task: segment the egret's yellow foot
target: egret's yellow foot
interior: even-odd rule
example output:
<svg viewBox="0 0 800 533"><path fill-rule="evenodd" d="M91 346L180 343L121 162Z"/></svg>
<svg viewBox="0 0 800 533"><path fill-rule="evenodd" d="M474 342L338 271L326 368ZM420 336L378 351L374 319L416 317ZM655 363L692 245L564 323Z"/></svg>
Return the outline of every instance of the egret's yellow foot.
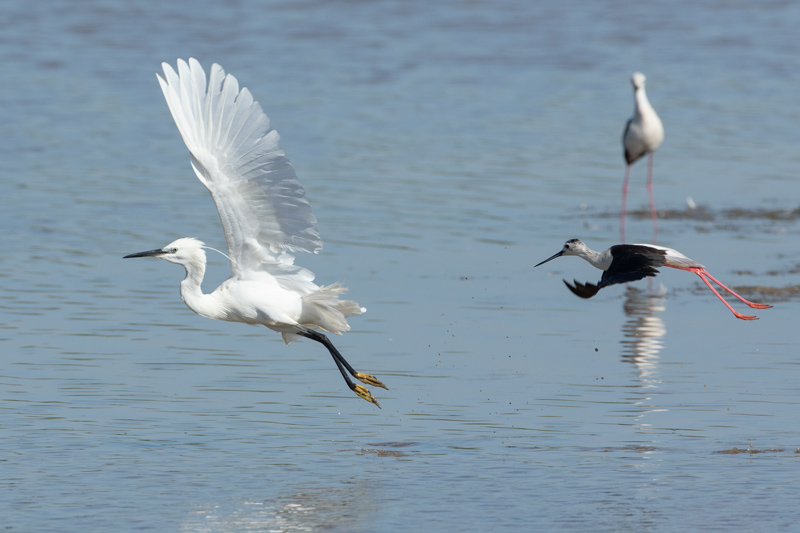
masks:
<svg viewBox="0 0 800 533"><path fill-rule="evenodd" d="M368 389L360 385L356 384L352 384L351 389L359 396L365 400L376 405L379 409L380 406Z"/></svg>
<svg viewBox="0 0 800 533"><path fill-rule="evenodd" d="M355 377L362 382L366 384L382 388L388 390L388 388L379 380L372 375L366 374L360 372L356 372Z"/></svg>

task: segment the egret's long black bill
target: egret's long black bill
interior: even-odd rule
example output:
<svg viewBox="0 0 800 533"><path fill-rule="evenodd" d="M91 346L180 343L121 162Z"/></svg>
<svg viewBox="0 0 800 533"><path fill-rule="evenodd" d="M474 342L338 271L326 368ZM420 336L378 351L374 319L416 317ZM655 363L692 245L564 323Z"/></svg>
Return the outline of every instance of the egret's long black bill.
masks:
<svg viewBox="0 0 800 533"><path fill-rule="evenodd" d="M143 251L143 252L135 253L122 257L124 258L148 257L156 257L167 254L164 250L160 249L154 249L156 250Z"/></svg>
<svg viewBox="0 0 800 533"><path fill-rule="evenodd" d="M534 268L535 268L550 261L563 255L563 250L555 254L551 257L545 260L534 266Z"/></svg>

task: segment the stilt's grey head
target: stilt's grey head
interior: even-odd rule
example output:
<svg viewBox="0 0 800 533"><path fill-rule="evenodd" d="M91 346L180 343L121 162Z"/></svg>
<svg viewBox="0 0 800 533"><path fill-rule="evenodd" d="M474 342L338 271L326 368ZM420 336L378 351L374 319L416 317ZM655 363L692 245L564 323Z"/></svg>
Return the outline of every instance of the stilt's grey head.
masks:
<svg viewBox="0 0 800 533"><path fill-rule="evenodd" d="M581 255L587 249L586 245L577 239L569 239L564 245L560 251L549 258L536 265L535 268L556 258L565 255Z"/></svg>

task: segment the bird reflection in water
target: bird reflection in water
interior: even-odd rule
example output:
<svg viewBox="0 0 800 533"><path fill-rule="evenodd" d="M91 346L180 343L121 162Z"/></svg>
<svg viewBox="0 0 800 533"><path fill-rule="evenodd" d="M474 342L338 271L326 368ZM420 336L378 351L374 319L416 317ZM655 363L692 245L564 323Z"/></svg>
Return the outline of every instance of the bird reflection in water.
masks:
<svg viewBox="0 0 800 533"><path fill-rule="evenodd" d="M627 318L622 328L621 353L623 362L629 362L634 365L638 377L629 391L632 402L632 416L637 420L638 429L648 433L654 426L646 421L649 414L667 409L656 407L653 403L652 390L658 388L661 382L658 371L659 354L663 346L663 338L667 331L660 315L665 309L666 289L662 286L654 290L647 291L628 286L625 294L624 311ZM642 449L642 453L646 454L653 450L650 446Z"/></svg>
<svg viewBox="0 0 800 533"><path fill-rule="evenodd" d="M309 532L335 530L340 531L366 531L370 515L375 509L367 489L351 489L349 485L346 489L334 489L324 490L312 489L264 499L212 502L199 505L180 524L178 531L254 531Z"/></svg>
<svg viewBox="0 0 800 533"><path fill-rule="evenodd" d="M646 291L628 285L625 295L624 312L627 318L622 329L623 336L621 353L623 361L630 362L636 367L639 377L646 383L659 382L656 378L659 353L663 346L663 338L667 331L660 315L665 310L666 294L666 289L662 286L652 291Z"/></svg>

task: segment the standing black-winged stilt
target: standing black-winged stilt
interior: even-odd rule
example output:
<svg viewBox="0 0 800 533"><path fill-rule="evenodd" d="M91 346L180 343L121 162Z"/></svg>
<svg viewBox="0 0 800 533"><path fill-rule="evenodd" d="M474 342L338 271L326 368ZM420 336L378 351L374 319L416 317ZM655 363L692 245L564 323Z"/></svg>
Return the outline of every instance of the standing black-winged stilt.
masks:
<svg viewBox="0 0 800 533"><path fill-rule="evenodd" d="M654 230L653 242L657 237L657 216L655 208L652 186L653 153L660 145L664 138L664 131L662 123L649 101L645 91L645 85L646 77L641 72L635 72L631 79L634 89L634 95L635 101L634 116L630 118L626 124L622 139L626 164L623 188L620 228L621 241L625 243L625 232L626 202L630 169L631 165L645 154L649 154L648 161L648 170L647 187Z"/></svg>
<svg viewBox="0 0 800 533"><path fill-rule="evenodd" d="M757 309L766 309L773 306L749 302L708 273L704 266L673 249L659 246L642 244L625 244L615 245L602 252L593 251L577 238L566 241L561 251L538 264L534 268L563 255L575 255L581 257L595 267L604 271L600 281L596 286L590 283L582 284L576 281L574 287L564 280L564 282L573 293L583 298L591 298L601 289L610 285L639 280L649 276L655 276L658 272L657 268L664 266L692 272L698 275L703 281L736 317L743 320L757 320L755 316L744 315L735 311L722 297L709 281L709 279L750 307Z"/></svg>

